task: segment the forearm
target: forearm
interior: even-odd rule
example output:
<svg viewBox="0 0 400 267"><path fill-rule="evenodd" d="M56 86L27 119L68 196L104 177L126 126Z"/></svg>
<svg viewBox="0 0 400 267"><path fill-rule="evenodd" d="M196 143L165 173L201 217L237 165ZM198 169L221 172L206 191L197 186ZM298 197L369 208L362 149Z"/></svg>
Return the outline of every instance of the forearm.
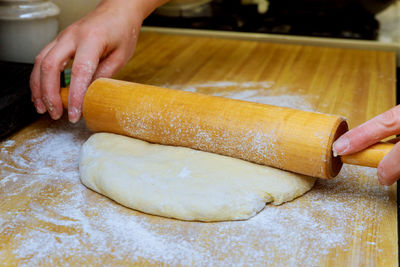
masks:
<svg viewBox="0 0 400 267"><path fill-rule="evenodd" d="M118 7L124 10L123 13L128 14L132 17L135 16L142 21L152 12L158 7L168 2L170 0L103 0L97 8L101 9L105 8L105 9Z"/></svg>

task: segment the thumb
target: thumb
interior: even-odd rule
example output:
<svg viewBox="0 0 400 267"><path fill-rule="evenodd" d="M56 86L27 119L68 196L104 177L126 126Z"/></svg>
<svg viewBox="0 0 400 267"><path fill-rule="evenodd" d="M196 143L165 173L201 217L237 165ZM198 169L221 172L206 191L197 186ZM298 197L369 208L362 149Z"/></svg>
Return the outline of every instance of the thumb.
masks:
<svg viewBox="0 0 400 267"><path fill-rule="evenodd" d="M400 178L400 143L396 143L396 144L393 148L382 160L379 164L378 167L378 178L379 182L383 185L391 185L395 182Z"/></svg>

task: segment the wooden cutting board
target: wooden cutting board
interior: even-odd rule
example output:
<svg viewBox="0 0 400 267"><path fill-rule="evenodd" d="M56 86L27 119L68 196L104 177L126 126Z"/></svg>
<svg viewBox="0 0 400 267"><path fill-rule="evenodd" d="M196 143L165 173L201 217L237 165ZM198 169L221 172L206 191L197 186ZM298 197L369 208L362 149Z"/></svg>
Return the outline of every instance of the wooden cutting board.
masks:
<svg viewBox="0 0 400 267"><path fill-rule="evenodd" d="M375 169L345 166L339 176L332 180L318 180L314 188L304 196L281 206L267 205L263 211L248 221L211 223L186 222L144 214L121 206L84 187L79 181L78 162L80 145L91 135L82 122L71 126L65 119L55 122L45 117L1 143L0 158L0 262L6 265L116 265L148 264L157 265L211 265L220 266L243 265L315 266L398 266L397 236L396 187L381 187L377 182ZM395 53L363 50L354 50L261 42L163 34L147 32L141 34L135 56L114 78L259 102L341 115L347 118L351 128L395 105Z"/></svg>

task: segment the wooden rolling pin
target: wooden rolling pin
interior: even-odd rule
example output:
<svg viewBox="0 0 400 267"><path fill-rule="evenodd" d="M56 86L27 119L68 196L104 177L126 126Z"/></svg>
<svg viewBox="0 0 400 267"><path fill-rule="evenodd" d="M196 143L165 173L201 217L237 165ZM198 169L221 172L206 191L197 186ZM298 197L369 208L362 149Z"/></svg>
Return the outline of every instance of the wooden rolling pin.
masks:
<svg viewBox="0 0 400 267"><path fill-rule="evenodd" d="M91 84L86 93L83 104L83 116L89 129L96 132L111 132L161 144L188 147L229 156L294 172L321 178L332 178L338 174L344 162L352 164L375 167L392 146L391 144L379 144L355 155L343 157L334 157L332 151L332 143L342 134L348 130L347 121L338 116L298 110L219 97L109 79L98 79ZM62 88L61 95L64 107L68 106L68 89Z"/></svg>

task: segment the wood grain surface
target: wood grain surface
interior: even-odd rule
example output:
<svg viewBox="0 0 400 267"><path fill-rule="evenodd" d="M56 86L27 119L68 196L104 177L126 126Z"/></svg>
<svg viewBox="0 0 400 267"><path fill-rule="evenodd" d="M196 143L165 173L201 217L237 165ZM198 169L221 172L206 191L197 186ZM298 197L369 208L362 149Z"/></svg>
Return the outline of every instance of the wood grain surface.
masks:
<svg viewBox="0 0 400 267"><path fill-rule="evenodd" d="M5 265L107 265L214 265L219 266L242 265L313 266L398 266L397 242L396 186L383 187L378 184L375 169L345 166L340 175L334 180L319 180L310 192L290 203L275 207L270 205L249 221L214 223L186 222L144 214L122 207L84 187L79 181L78 161L80 145L91 135L82 122L72 126L63 119L55 123L45 117L1 143L0 158L0 261ZM356 50L188 36L161 34L148 32L141 34L134 57L114 78L173 88L334 114L346 117L351 128L395 105L395 55L391 52Z"/></svg>

